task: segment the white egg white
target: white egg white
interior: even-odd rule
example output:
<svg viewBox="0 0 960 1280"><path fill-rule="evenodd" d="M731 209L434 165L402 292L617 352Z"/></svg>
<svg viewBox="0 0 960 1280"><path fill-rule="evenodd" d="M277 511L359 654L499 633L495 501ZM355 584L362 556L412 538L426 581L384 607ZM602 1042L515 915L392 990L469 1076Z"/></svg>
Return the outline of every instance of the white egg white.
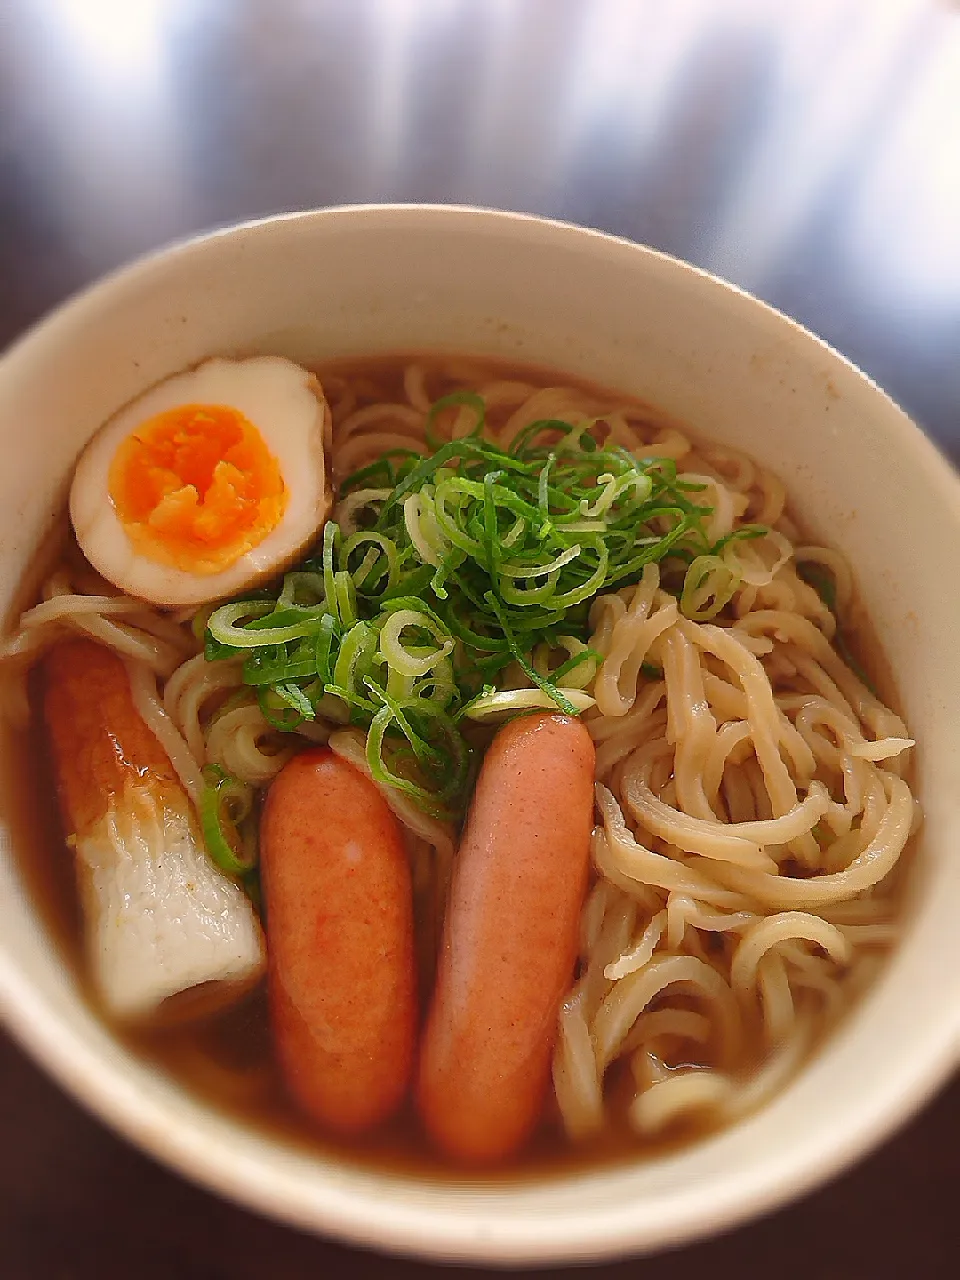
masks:
<svg viewBox="0 0 960 1280"><path fill-rule="evenodd" d="M325 404L316 378L305 369L282 357L258 357L242 360L211 358L194 370L170 377L125 406L96 433L79 459L72 483L69 502L71 519L80 548L94 567L108 580L127 593L162 606L199 605L237 593L285 568L314 540L330 506L323 445ZM149 559L137 551L119 519L109 493L109 470L118 447L128 435L157 415L186 404L224 404L242 413L260 432L269 451L275 456L288 493L287 506L277 526L257 545L223 570L212 574L193 573Z"/></svg>

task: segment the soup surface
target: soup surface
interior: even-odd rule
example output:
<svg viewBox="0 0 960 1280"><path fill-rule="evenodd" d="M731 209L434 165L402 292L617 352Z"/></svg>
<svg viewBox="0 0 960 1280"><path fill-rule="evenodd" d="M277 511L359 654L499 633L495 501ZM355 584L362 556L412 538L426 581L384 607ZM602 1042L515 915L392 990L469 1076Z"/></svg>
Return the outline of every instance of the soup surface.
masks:
<svg viewBox="0 0 960 1280"><path fill-rule="evenodd" d="M253 855L245 856L263 795L294 749L322 745L369 772L397 815L412 881L421 1022L432 999L457 846L480 760L511 715L530 712L581 716L596 753L597 807L573 966L563 990L557 1026L545 1029L550 1068L532 1134L484 1177L560 1172L583 1162L636 1159L732 1122L760 1104L792 1075L874 974L895 939L901 852L918 818L904 776L912 744L901 721L873 691L892 692L868 624L858 613L849 571L836 553L806 542L790 511L782 480L617 393L572 381L558 373L467 358L408 356L337 362L315 370L325 401L327 481L342 570L358 584L360 623L387 536L427 574L403 580L410 619L398 662L410 675L404 692L437 701L446 696L443 738L422 740L423 755L408 768L395 683L370 688L341 659L319 689L295 665L302 640L277 638L270 653L243 648L264 616L282 638L280 586L236 588L228 598L254 600L259 613L223 615L195 597L126 609L65 532L60 560L44 587L49 616L30 619L7 646L14 676L30 668L29 746L3 805L24 852L24 869L68 961L99 1006L141 997L98 984L71 854L52 805L63 753L50 762L51 649L79 630L124 654L136 702L201 814L208 849L223 836L235 887L261 903ZM277 1061L265 987L254 959L200 984L200 1003L167 997L147 1016L131 1003L109 1016L126 1042L215 1106L296 1143L431 1176L451 1166L426 1138L411 1091L388 1118L349 1138L336 1137L292 1101L289 1072ZM456 556L449 557L449 592L429 578L444 563L436 548L467 545L491 509L497 582L507 583L491 627L483 597ZM529 556L533 507L526 489L509 496L510 462L472 454L456 442L482 440L524 464L545 514L571 530L539 563L509 560L522 543ZM324 571L314 547L288 562L284 588L294 610ZM560 509L546 486L562 475L580 506ZM379 755L370 752L377 710L391 710ZM543 634L520 631L525 608L547 618ZM446 450L446 462L415 481L420 460ZM89 868L79 876L85 906L100 892ZM271 683L250 683L250 670L282 673ZM264 943L271 954L270 893L265 904ZM392 526L386 519L393 491L403 505ZM519 648L484 648L504 635ZM345 654L350 618L335 639Z"/></svg>

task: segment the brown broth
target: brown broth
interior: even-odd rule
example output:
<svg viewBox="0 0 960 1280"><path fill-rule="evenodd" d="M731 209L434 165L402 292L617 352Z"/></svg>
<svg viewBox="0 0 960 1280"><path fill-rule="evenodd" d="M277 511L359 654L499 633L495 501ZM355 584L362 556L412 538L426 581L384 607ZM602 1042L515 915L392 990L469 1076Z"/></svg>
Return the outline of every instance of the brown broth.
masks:
<svg viewBox="0 0 960 1280"><path fill-rule="evenodd" d="M292 1146L342 1158L350 1162L432 1179L461 1176L427 1146L411 1104L369 1136L342 1142L313 1128L287 1097L272 1053L265 988L262 984L237 1005L194 1024L136 1029L115 1027L119 1039L209 1105ZM44 922L87 999L96 1006L83 963L82 928L71 855L65 846L56 809L54 781L45 743L39 699L39 672L31 677L31 722L11 756L13 768L0 782L0 816L10 829L24 878ZM505 1181L560 1176L587 1166L614 1165L673 1150L709 1132L715 1125L689 1122L663 1138L641 1143L625 1123L610 1125L600 1137L575 1148L566 1140L551 1096L538 1129L521 1155L483 1180ZM395 356L340 361L317 369L321 380L342 377L364 380L364 400L404 401L403 367L413 356ZM538 386L573 385L597 394L596 386L549 371L483 359L447 358L441 363L473 371L481 377L518 378ZM861 611L855 609L844 636L877 689L887 696L894 692L890 670ZM626 1107L629 1093L614 1073L606 1091ZM442 395L450 384L435 376L428 382L431 397ZM663 415L650 410L650 422L674 426Z"/></svg>

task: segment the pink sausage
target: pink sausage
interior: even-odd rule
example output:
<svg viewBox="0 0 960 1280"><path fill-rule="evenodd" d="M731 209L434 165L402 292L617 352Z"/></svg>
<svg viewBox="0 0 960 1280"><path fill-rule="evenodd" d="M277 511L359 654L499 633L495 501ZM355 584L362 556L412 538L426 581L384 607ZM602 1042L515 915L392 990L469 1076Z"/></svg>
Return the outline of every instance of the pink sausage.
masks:
<svg viewBox="0 0 960 1280"><path fill-rule="evenodd" d="M270 787L261 821L261 874L266 905L271 1019L278 1058L289 1092L309 1115L336 1132L356 1135L393 1113L406 1093L413 1061L417 1016L411 877L398 822L373 783L327 748L305 750L286 765Z"/></svg>
<svg viewBox="0 0 960 1280"><path fill-rule="evenodd" d="M446 918L436 986L422 1041L417 1093L419 1110L428 1133L439 1148L462 1162L500 1161L518 1149L536 1125L544 1101L560 1000L573 978L580 912L586 888L592 823L595 752L589 733L579 720L558 714L518 718L499 731L485 757L460 847Z"/></svg>

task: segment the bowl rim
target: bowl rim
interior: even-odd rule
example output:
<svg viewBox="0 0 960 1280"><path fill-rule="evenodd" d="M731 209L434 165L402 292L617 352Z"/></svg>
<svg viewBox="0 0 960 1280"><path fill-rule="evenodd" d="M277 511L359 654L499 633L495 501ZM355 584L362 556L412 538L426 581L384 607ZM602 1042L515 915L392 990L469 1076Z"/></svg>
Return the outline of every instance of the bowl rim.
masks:
<svg viewBox="0 0 960 1280"><path fill-rule="evenodd" d="M268 1177L269 1187L258 1186L253 1166L190 1132L189 1108L183 1108L183 1121L158 1099L138 1096L121 1064L111 1063L107 1051L64 1030L54 1003L38 994L10 953L0 947L0 1018L16 1041L74 1099L139 1148L188 1179L251 1210L303 1229L331 1234L348 1243L426 1259L484 1264L543 1265L641 1255L731 1229L781 1206L833 1178L908 1121L946 1081L960 1061L960 1009L925 1028L925 1035L874 1102L825 1147L801 1151L774 1171L757 1166L750 1179L711 1187L708 1196L693 1190L654 1229L637 1234L624 1211L581 1219L551 1220L548 1235L542 1221L507 1222L482 1230L461 1218L463 1199L452 1195L446 1221L435 1210L378 1202L376 1222L369 1215L376 1187L359 1196L330 1179L323 1204L306 1195L290 1200L281 1179ZM624 249L678 278L696 278L706 288L724 293L747 311L764 313L768 323L814 345L871 391L893 413L915 466L922 468L941 501L954 504L960 520L960 479L948 459L875 381L804 326L739 287L695 265L620 236L538 215L456 204L364 203L286 212L224 225L173 241L120 266L80 290L31 325L0 354L0 393L8 371L35 345L76 327L85 314L128 289L136 291L174 260L201 253L219 240L268 233L276 226L346 219L356 223L394 219L395 229L431 220L464 226L469 219L525 237L591 238L598 247ZM460 1191L461 1184L451 1181L444 1190ZM225 1121L237 1136L243 1126Z"/></svg>

